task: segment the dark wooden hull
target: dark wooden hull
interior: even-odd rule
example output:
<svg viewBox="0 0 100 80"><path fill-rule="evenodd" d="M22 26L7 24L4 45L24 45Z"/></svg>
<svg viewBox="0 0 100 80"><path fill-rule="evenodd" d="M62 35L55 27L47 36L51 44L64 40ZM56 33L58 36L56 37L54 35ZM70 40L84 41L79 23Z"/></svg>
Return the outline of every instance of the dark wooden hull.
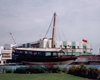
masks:
<svg viewBox="0 0 100 80"><path fill-rule="evenodd" d="M74 60L78 57L76 57L72 55L68 56L62 55L64 56L58 56L60 57L55 56L51 57L52 56L48 56L42 57L44 56L37 56L39 57L35 56L37 57L33 56L35 57L29 56L16 56L19 57L15 60L20 61L34 62L58 62L63 61Z"/></svg>
<svg viewBox="0 0 100 80"><path fill-rule="evenodd" d="M51 66L51 67L55 65L59 65L57 64L62 65L67 65L73 62L75 60L66 60L68 61L64 61L54 62L31 62L23 61L21 62L25 65L31 65L29 66L34 65L38 65L36 66L41 65L42 65L46 67L47 66Z"/></svg>

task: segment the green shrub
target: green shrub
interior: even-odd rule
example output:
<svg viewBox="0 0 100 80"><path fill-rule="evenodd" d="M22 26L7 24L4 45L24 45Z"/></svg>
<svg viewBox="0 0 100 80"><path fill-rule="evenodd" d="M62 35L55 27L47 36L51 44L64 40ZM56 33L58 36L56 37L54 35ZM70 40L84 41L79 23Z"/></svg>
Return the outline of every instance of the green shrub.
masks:
<svg viewBox="0 0 100 80"><path fill-rule="evenodd" d="M88 78L95 79L99 76L99 69L94 67L89 67L88 74Z"/></svg>
<svg viewBox="0 0 100 80"><path fill-rule="evenodd" d="M44 68L38 67L37 66L34 70L34 73L44 73L45 72Z"/></svg>
<svg viewBox="0 0 100 80"><path fill-rule="evenodd" d="M67 73L68 70L65 66L63 69L62 67L62 72Z"/></svg>
<svg viewBox="0 0 100 80"><path fill-rule="evenodd" d="M34 69L33 67L27 67L25 68L26 72L27 73L31 73L35 70Z"/></svg>
<svg viewBox="0 0 100 80"><path fill-rule="evenodd" d="M79 76L80 76L81 71L80 73L80 67L78 65L75 69L75 71L74 75Z"/></svg>
<svg viewBox="0 0 100 80"><path fill-rule="evenodd" d="M14 72L15 73L26 73L27 72L25 68L26 67L21 67L17 68Z"/></svg>
<svg viewBox="0 0 100 80"><path fill-rule="evenodd" d="M6 68L6 73L12 73L12 71L13 73L12 68Z"/></svg>
<svg viewBox="0 0 100 80"><path fill-rule="evenodd" d="M15 73L44 73L45 71L45 69L40 67L35 67L37 68L33 67L19 67L21 68L17 68L14 72Z"/></svg>
<svg viewBox="0 0 100 80"><path fill-rule="evenodd" d="M87 77L88 73L88 68L83 64L81 64L80 67L78 65L77 67L75 66L74 65L69 68L68 73L71 74L84 77Z"/></svg>
<svg viewBox="0 0 100 80"><path fill-rule="evenodd" d="M56 66L51 69L53 73L61 73L62 72L62 68L58 65Z"/></svg>
<svg viewBox="0 0 100 80"><path fill-rule="evenodd" d="M56 66L55 67L50 65L51 66L45 67L45 72L52 73L61 73L62 71L62 69L59 65L59 64Z"/></svg>
<svg viewBox="0 0 100 80"><path fill-rule="evenodd" d="M81 64L80 67L78 65L77 67L75 66L74 65L69 68L68 73L71 74L84 77L87 77L88 73L88 68L83 64Z"/></svg>
<svg viewBox="0 0 100 80"><path fill-rule="evenodd" d="M88 68L83 64L81 64L80 67L80 73L79 71L80 75L78 76L87 77L88 75Z"/></svg>
<svg viewBox="0 0 100 80"><path fill-rule="evenodd" d="M77 66L73 66L69 67L68 72L70 74L79 76L83 77L92 78L90 79L95 79L99 76L100 70L98 68L92 67L87 68L89 67L87 67L83 64L81 64L79 68L79 66L75 67Z"/></svg>
<svg viewBox="0 0 100 80"><path fill-rule="evenodd" d="M72 65L73 66L69 67L68 74L72 74L75 75L76 73L75 74L76 66Z"/></svg>

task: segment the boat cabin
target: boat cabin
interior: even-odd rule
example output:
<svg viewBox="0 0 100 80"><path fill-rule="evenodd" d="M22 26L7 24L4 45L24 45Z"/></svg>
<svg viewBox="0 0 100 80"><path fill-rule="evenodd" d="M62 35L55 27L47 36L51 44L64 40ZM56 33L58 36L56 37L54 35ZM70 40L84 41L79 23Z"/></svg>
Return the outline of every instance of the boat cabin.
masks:
<svg viewBox="0 0 100 80"><path fill-rule="evenodd" d="M16 53L16 55L30 56L32 56L37 57L35 56L39 57L43 56L41 57L46 56L53 56L51 57L55 56L60 57L58 56L64 55L65 55L65 54L64 50L60 49L50 48L51 49L47 48L46 49L44 48L16 48L14 54ZM21 55L21 53L22 53L22 54Z"/></svg>

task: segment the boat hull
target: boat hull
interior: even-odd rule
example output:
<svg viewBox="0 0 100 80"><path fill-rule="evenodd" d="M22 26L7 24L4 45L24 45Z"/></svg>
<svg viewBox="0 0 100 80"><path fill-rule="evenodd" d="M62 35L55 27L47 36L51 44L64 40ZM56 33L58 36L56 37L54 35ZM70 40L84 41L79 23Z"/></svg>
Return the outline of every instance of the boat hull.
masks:
<svg viewBox="0 0 100 80"><path fill-rule="evenodd" d="M14 61L19 62L20 62L26 65L57 65L57 64L61 65L65 65L69 64L75 60L76 60L76 57L74 56L66 56L52 57L51 56L45 57L28 57L22 56L18 56L18 58Z"/></svg>
<svg viewBox="0 0 100 80"><path fill-rule="evenodd" d="M54 62L30 62L22 61L23 64L28 65L43 65L45 66L50 65L48 66L59 65L57 64L62 65L67 65L73 62L75 60L66 60L68 61L64 61Z"/></svg>

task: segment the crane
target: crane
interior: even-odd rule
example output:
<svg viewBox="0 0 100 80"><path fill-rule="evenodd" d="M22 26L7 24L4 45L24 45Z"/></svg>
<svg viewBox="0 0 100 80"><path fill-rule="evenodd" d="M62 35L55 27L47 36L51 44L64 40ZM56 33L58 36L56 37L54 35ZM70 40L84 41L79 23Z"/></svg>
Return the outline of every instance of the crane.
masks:
<svg viewBox="0 0 100 80"><path fill-rule="evenodd" d="M14 44L16 44L15 40L11 32L9 32L14 42Z"/></svg>

